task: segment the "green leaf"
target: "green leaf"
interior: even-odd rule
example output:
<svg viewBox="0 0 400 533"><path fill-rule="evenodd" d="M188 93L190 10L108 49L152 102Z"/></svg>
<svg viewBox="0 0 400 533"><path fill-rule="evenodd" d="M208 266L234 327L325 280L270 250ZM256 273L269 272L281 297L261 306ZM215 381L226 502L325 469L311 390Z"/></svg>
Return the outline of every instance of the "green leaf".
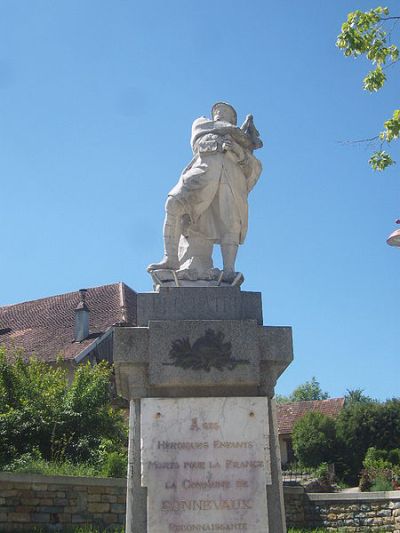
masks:
<svg viewBox="0 0 400 533"><path fill-rule="evenodd" d="M369 72L363 81L364 89L372 92L376 92L383 87L386 80L386 76L381 67L379 66L374 70Z"/></svg>
<svg viewBox="0 0 400 533"><path fill-rule="evenodd" d="M389 166L390 166L396 163L387 152L380 150L382 151L377 151L373 153L369 160L369 165L376 171L381 171L385 170Z"/></svg>

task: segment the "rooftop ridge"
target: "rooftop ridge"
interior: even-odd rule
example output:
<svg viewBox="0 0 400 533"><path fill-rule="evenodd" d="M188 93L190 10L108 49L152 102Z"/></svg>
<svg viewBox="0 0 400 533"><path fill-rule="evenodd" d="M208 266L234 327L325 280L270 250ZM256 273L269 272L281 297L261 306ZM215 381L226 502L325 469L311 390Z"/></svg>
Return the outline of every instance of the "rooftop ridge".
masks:
<svg viewBox="0 0 400 533"><path fill-rule="evenodd" d="M52 295L31 300L28 300L11 304L0 305L0 310L6 308L27 304L40 302L46 300L60 298L66 295L77 294L79 295L79 288L78 290ZM87 288L88 291L115 286L119 285L121 283L127 287L129 287L125 283L121 282L115 282L113 283L105 284Z"/></svg>

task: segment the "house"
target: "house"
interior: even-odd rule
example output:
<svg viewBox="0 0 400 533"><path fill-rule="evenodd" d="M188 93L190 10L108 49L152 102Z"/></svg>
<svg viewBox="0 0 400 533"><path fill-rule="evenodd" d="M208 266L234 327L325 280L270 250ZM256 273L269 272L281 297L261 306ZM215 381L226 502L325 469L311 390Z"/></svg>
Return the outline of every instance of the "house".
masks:
<svg viewBox="0 0 400 533"><path fill-rule="evenodd" d="M28 356L34 354L41 360L51 364L61 364L66 367L71 376L76 365L86 361L95 362L105 360L111 363L113 359L113 334L114 326L136 326L136 309L137 293L125 284L121 282L44 298L32 301L0 307L0 346L5 345L11 352L22 350L23 355ZM344 404L344 397L319 401L305 401L278 405L278 430L282 464L293 461L291 439L294 423L306 413L310 411L317 411L334 417L338 415ZM62 363L57 359L62 357Z"/></svg>
<svg viewBox="0 0 400 533"><path fill-rule="evenodd" d="M278 431L281 459L283 465L294 461L294 457L292 445L292 435L294 424L308 412L318 412L334 418L338 416L344 405L345 398L332 398L325 400L303 401L278 404L277 409Z"/></svg>
<svg viewBox="0 0 400 533"><path fill-rule="evenodd" d="M0 344L11 350L22 350L26 356L34 354L41 360L54 365L60 356L64 364L71 373L78 362L107 360L112 363L113 326L134 326L136 322L136 292L121 282L21 303L0 307Z"/></svg>

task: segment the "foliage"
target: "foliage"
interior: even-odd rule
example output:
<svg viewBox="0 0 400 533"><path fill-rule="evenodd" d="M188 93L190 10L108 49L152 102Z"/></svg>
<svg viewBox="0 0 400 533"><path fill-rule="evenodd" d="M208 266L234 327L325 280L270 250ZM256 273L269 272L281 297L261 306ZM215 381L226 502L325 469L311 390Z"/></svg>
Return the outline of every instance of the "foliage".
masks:
<svg viewBox="0 0 400 533"><path fill-rule="evenodd" d="M400 483L400 449L389 450L381 450L371 446L367 451L363 463L364 468L362 470L359 484L360 490L365 491L369 490L374 491L397 489Z"/></svg>
<svg viewBox="0 0 400 533"><path fill-rule="evenodd" d="M110 385L111 367L105 363L92 366L88 363L77 368L71 383L69 383L66 370L60 366L52 367L33 357L26 362L21 356L6 356L5 349L0 349L0 469L18 469L30 462L39 464L41 460L49 461L55 464L88 462L99 472L107 461L98 451L105 439L108 443L107 453L113 452L122 453L126 440L126 429L122 414L110 406Z"/></svg>
<svg viewBox="0 0 400 533"><path fill-rule="evenodd" d="M125 529L126 528L120 527L110 529L109 527L105 529L99 529L99 527L86 525L87 526L66 527L68 528L63 529L64 533L101 533L105 532L110 533L124 533ZM40 527L36 527L32 529L32 533L45 533L45 530ZM48 530L46 528L46 533Z"/></svg>
<svg viewBox="0 0 400 533"><path fill-rule="evenodd" d="M346 404L336 420L336 426L338 441L338 450L339 460L336 465L337 473L350 483L356 483L366 455L368 448L375 447L376 449L390 451L400 447L400 399L394 399L381 403L375 401L365 402L358 402ZM367 460L372 459L372 451Z"/></svg>
<svg viewBox="0 0 400 533"><path fill-rule="evenodd" d="M62 462L46 461L40 455L33 453L24 453L16 458L7 465L5 466L5 470L14 472L46 475L51 476L73 476L94 477L99 476L103 477L96 467L89 463L74 463L68 460Z"/></svg>
<svg viewBox="0 0 400 533"><path fill-rule="evenodd" d="M377 476L370 489L371 492L384 491L390 491L394 489L390 480L383 476Z"/></svg>
<svg viewBox="0 0 400 533"><path fill-rule="evenodd" d="M297 459L306 466L316 467L325 462L331 462L335 455L336 437L335 422L332 418L317 412L309 412L295 423L292 436L294 453Z"/></svg>
<svg viewBox="0 0 400 533"><path fill-rule="evenodd" d="M290 397L292 401L298 401L321 400L326 400L329 396L327 392L322 391L319 383L314 376L311 380L312 381L308 381L301 385L296 388L293 392Z"/></svg>
<svg viewBox="0 0 400 533"><path fill-rule="evenodd" d="M301 529L289 528L288 531L288 533L329 533L329 530L325 529L318 528L316 529ZM344 532L346 530L340 529L336 529L338 530L334 530L338 533Z"/></svg>
<svg viewBox="0 0 400 533"><path fill-rule="evenodd" d="M372 63L373 69L368 72L363 81L363 88L370 92L377 92L383 87L387 79L385 70L397 62L399 58L399 50L397 46L389 42L391 38L391 32L385 25L388 21L400 18L390 16L388 7L379 6L368 11L364 12L357 10L348 14L347 19L342 25L341 31L337 38L336 44L343 52L345 56L357 58L363 56ZM400 130L400 110L395 109L392 117L384 122L384 129L375 139L381 143L381 147L370 156L369 165L375 170L381 171L394 163L391 155L381 148L384 143L388 144L392 141L399 138Z"/></svg>
<svg viewBox="0 0 400 533"><path fill-rule="evenodd" d="M363 389L347 389L345 396L345 403L347 407L349 404L358 403L366 403L373 402L374 400L368 396L364 394L364 393Z"/></svg>
<svg viewBox="0 0 400 533"><path fill-rule="evenodd" d="M299 386L288 396L276 395L276 399L277 403L283 403L303 401L318 400L326 400L330 395L326 392L322 391L319 383L314 376L311 381L307 381Z"/></svg>

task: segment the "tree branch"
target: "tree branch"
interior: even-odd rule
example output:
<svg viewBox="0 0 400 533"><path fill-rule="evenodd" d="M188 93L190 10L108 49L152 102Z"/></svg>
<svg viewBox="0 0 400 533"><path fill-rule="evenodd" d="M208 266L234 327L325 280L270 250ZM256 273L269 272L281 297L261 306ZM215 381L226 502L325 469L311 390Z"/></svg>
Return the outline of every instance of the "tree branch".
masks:
<svg viewBox="0 0 400 533"><path fill-rule="evenodd" d="M379 135L378 135L371 138L362 139L358 140L342 140L336 141L340 144L359 144L364 143L377 141L379 139Z"/></svg>

